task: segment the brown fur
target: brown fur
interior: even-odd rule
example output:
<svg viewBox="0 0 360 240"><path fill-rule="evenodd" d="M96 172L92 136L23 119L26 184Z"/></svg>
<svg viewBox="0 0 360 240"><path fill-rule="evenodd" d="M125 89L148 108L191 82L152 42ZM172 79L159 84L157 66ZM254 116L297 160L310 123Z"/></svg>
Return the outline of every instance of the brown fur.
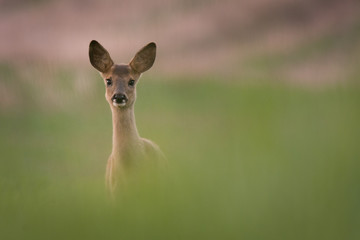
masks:
<svg viewBox="0 0 360 240"><path fill-rule="evenodd" d="M151 141L140 137L136 126L134 112L134 105L136 98L136 85L142 73L150 68L154 63L156 55L156 47L155 43L151 43L142 48L134 57L129 64L114 64L109 54L104 47L95 41L91 41L89 48L89 55L91 64L99 71L106 85L106 92L105 97L109 104L112 112L112 122L113 128L112 151L108 160L106 171L106 180L107 186L112 193L114 192L120 183L125 181L126 176L131 168L141 165L145 161L156 160L164 158L158 146ZM118 107L113 105L113 96L116 94L123 94L128 98L125 106ZM107 79L111 79L112 84L109 87L106 83ZM130 80L136 81L134 86L129 85Z"/></svg>

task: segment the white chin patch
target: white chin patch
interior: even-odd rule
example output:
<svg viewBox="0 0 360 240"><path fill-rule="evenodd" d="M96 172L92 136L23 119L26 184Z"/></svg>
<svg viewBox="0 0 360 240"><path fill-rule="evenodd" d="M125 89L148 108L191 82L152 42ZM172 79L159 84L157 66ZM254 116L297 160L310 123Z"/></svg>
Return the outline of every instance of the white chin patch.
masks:
<svg viewBox="0 0 360 240"><path fill-rule="evenodd" d="M118 103L114 102L113 103L112 102L113 106L118 107L123 107L127 104L126 103L124 100L122 103Z"/></svg>

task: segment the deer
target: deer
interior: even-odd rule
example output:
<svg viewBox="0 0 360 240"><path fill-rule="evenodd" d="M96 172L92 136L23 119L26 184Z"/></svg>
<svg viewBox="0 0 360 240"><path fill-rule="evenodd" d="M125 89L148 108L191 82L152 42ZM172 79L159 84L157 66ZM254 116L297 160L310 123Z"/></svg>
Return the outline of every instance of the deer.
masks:
<svg viewBox="0 0 360 240"><path fill-rule="evenodd" d="M156 45L153 41L139 50L128 64L115 64L111 58L109 53L97 40L92 40L89 45L89 57L91 65L98 71L103 79L105 86L105 100L109 103L112 115L112 150L107 162L106 171L106 186L112 196L121 182L126 181L126 177L129 171L135 167L149 161L160 162L165 160L165 157L157 144L147 139L140 137L136 126L134 110L134 106L136 98L136 86L142 74L153 66L156 56Z"/></svg>

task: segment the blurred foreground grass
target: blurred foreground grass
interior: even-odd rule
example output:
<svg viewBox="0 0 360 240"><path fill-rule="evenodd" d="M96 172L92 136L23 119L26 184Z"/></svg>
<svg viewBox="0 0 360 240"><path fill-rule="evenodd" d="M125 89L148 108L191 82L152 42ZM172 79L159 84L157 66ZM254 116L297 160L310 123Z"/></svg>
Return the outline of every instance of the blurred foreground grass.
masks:
<svg viewBox="0 0 360 240"><path fill-rule="evenodd" d="M360 127L360 89L356 87L337 87L314 91L284 86L257 85L249 86L227 82L206 80L199 82L193 80L165 82L153 81L144 76L138 87L138 98L135 110L140 134L157 142L168 157L170 165L167 173L160 176L150 173L131 182L115 204L108 201L104 186L104 178L106 161L111 149L111 115L103 94L102 82L96 85L96 94L80 99L64 109L41 108L32 105L32 93L24 92L29 100L20 110L0 112L0 239L356 239L360 236L360 173Z"/></svg>

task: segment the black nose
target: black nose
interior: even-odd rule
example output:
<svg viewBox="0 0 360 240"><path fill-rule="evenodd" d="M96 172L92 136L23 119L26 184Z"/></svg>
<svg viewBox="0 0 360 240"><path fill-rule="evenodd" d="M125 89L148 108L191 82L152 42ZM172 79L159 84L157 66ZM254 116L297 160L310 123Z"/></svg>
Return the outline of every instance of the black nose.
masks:
<svg viewBox="0 0 360 240"><path fill-rule="evenodd" d="M126 95L122 94L116 94L112 97L112 101L116 103L126 103L128 99L127 99Z"/></svg>

